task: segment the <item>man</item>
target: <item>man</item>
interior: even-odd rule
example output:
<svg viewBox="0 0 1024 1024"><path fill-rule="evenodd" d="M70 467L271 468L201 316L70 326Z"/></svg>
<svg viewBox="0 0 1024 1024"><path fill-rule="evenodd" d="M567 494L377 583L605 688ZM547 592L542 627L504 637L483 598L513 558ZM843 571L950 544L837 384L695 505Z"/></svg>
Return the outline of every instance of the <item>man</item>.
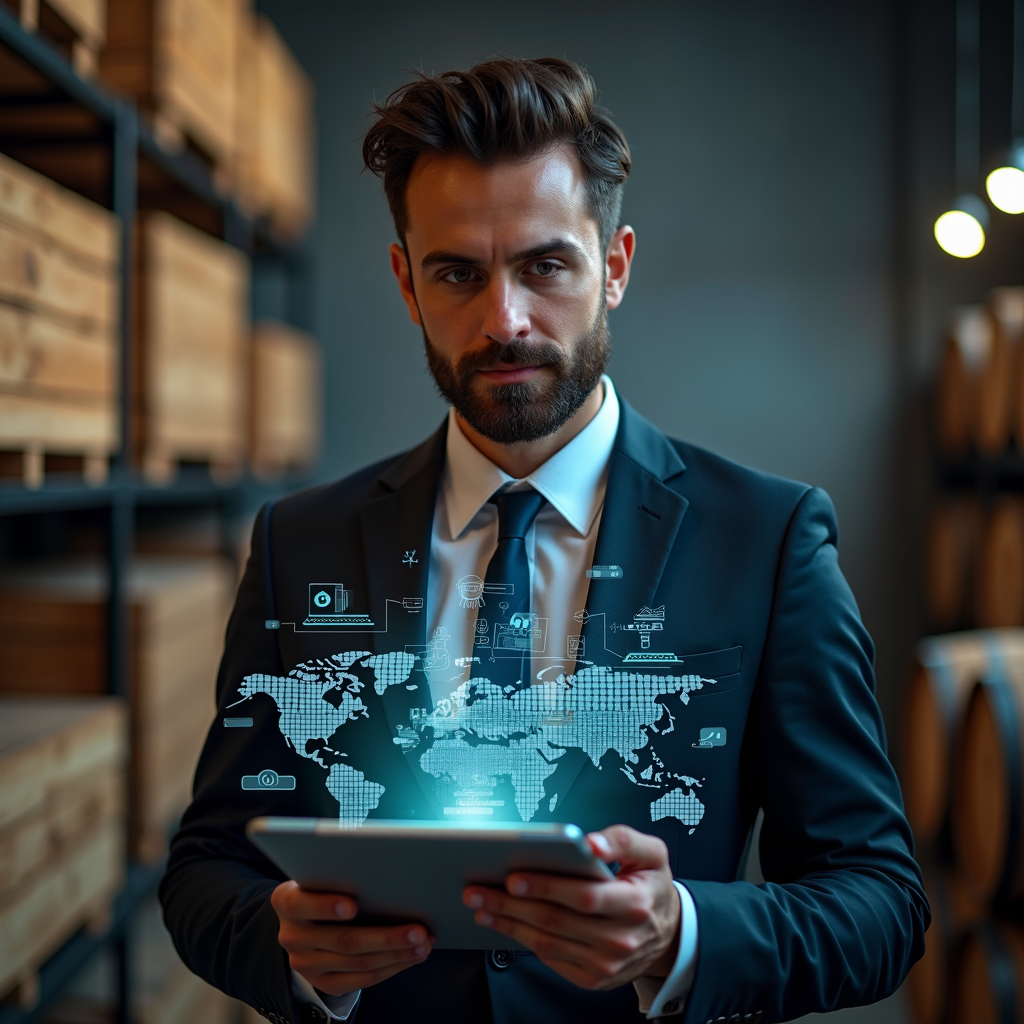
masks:
<svg viewBox="0 0 1024 1024"><path fill-rule="evenodd" d="M631 409L603 373L610 352L606 312L622 303L635 246L634 230L617 222L631 157L623 135L594 104L594 85L583 70L563 60L497 60L438 77L421 76L382 103L363 146L367 166L381 176L399 236L390 263L413 322L422 328L429 367L452 412L437 433L413 451L262 510L230 625L218 687L219 710L161 889L167 924L187 965L275 1020L618 1022L646 1017L767 1022L879 999L895 990L922 949L928 912L873 692L872 647L837 563L835 513L823 492L746 469L665 436ZM590 882L516 873L501 891L471 886L463 900L494 933L494 952L436 950L422 926L363 927L353 901L290 883L244 838L245 822L258 814L463 820L471 818L572 821L589 830L592 850L618 869L613 881ZM735 881L758 808L764 886ZM533 952L512 954L506 936Z"/></svg>

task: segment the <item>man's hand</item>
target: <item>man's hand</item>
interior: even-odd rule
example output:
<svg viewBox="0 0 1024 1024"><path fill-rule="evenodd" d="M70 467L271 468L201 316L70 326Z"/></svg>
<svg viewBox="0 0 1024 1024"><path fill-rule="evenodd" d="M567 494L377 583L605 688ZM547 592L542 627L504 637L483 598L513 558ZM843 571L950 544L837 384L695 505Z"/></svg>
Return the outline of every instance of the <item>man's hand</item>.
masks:
<svg viewBox="0 0 1024 1024"><path fill-rule="evenodd" d="M426 960L435 941L420 924L391 927L371 927L340 924L354 918L357 910L355 901L347 897L304 890L294 881L287 881L277 886L270 899L280 921L279 943L288 952L291 967L321 992L338 996L377 984L403 970Z"/></svg>
<svg viewBox="0 0 1024 1024"><path fill-rule="evenodd" d="M506 892L474 886L463 891L464 904L476 910L475 921L513 938L534 952L548 966L574 984L587 989L612 989L644 976L665 977L670 973L677 954L680 922L680 899L672 881L667 848L663 841L620 824L587 836L593 852L605 862L621 862L615 879L596 882L539 874L515 873L506 878Z"/></svg>

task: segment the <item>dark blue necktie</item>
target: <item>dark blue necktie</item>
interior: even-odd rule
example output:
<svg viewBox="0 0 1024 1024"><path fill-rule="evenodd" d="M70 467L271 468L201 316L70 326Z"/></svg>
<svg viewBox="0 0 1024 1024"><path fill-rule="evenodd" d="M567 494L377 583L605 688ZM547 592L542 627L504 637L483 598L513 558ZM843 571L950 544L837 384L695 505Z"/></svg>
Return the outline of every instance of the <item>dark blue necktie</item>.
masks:
<svg viewBox="0 0 1024 1024"><path fill-rule="evenodd" d="M482 601L479 609L474 655L481 659L474 672L502 686L529 682L531 650L540 648L540 636L535 617L531 617L531 583L525 537L546 499L531 488L497 494L490 499L498 510L498 543L487 569Z"/></svg>

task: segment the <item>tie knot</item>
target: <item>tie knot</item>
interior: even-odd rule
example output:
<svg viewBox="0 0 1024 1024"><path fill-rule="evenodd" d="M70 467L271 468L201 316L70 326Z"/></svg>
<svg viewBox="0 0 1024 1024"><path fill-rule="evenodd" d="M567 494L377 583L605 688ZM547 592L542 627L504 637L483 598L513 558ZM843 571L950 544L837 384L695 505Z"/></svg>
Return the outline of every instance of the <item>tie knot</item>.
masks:
<svg viewBox="0 0 1024 1024"><path fill-rule="evenodd" d="M498 542L510 538L525 538L530 526L546 500L543 496L532 488L522 490L499 493L489 500L496 505L498 512Z"/></svg>

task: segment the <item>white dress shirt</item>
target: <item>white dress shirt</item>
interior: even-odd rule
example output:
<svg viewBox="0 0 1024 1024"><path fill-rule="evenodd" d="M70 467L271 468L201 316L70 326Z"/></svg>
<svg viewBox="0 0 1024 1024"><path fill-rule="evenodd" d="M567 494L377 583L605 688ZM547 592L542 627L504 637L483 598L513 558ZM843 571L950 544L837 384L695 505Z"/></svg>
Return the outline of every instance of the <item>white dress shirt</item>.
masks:
<svg viewBox="0 0 1024 1024"><path fill-rule="evenodd" d="M531 487L547 499L525 538L532 586L531 610L537 614L544 634L532 656L532 678L575 670L573 639L581 630L573 615L585 608L590 581L585 572L592 566L607 483L609 463L619 424L619 403L611 380L604 375L602 407L584 429L526 478L516 481L470 443L450 410L445 457L433 523L426 608L429 643L436 645L435 667L426 670L433 704L445 698L473 673L472 658L478 617L483 618L500 597L486 593L474 600L459 583L470 576L482 581L498 542L497 508L489 500L498 490ZM693 900L686 887L676 882L681 904L679 953L669 978L643 978L634 982L642 1009L650 1018L681 1013L692 982L697 950L697 920ZM344 997L321 997L296 974L296 998L318 1005L336 1019L347 1020L358 1001L358 992Z"/></svg>

